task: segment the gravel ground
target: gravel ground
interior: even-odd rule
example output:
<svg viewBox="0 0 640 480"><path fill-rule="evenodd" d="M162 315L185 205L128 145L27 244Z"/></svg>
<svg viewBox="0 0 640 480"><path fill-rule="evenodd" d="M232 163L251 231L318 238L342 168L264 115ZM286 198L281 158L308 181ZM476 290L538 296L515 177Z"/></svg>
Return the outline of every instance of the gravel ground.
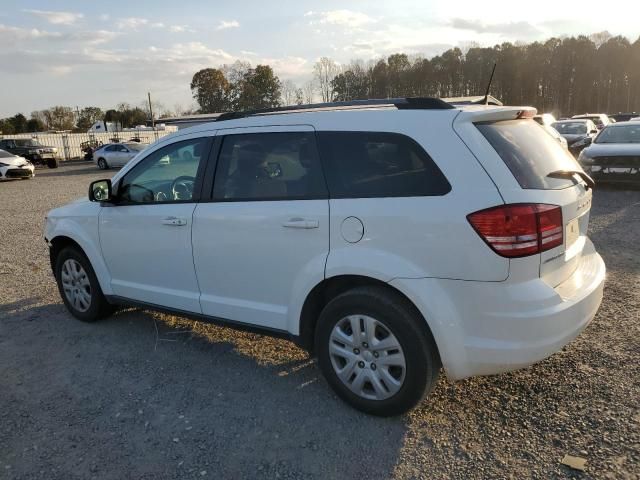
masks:
<svg viewBox="0 0 640 480"><path fill-rule="evenodd" d="M401 418L383 419L366 416L344 405L334 396L312 360L287 342L138 310L129 310L91 326L74 320L62 305L49 268L47 250L41 235L45 211L84 194L90 181L106 175L91 166L78 165L38 171L35 180L0 183L0 479L168 478L395 478L402 479L425 478L640 478L640 318L640 191L602 190L595 191L590 232L609 269L604 302L596 319L580 337L562 351L530 369L497 376L472 379L453 384L443 378L421 407ZM559 463L565 454L587 458L585 473L573 471Z"/></svg>

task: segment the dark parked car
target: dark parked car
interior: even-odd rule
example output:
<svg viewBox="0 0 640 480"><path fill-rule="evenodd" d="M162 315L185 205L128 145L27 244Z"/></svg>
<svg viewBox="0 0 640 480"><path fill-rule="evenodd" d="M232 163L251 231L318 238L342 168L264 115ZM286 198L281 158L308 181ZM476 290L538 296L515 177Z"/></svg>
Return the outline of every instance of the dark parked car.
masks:
<svg viewBox="0 0 640 480"><path fill-rule="evenodd" d="M631 120L633 118L640 116L640 114L636 112L628 112L626 113L608 114L609 118L615 120L615 122L623 122Z"/></svg>
<svg viewBox="0 0 640 480"><path fill-rule="evenodd" d="M581 152L578 160L586 171L591 174L593 178L603 182L626 183L640 184L640 121L630 121L608 125L596 138L592 144Z"/></svg>
<svg viewBox="0 0 640 480"><path fill-rule="evenodd" d="M0 141L0 149L4 150L29 160L35 164L47 165L50 168L58 168L58 161L56 157L57 148L49 146L42 145L34 139L4 139Z"/></svg>
<svg viewBox="0 0 640 480"><path fill-rule="evenodd" d="M570 119L556 122L551 126L561 133L559 134L567 140L569 150L576 158L582 150L589 146L598 133L596 126L591 120L585 119Z"/></svg>

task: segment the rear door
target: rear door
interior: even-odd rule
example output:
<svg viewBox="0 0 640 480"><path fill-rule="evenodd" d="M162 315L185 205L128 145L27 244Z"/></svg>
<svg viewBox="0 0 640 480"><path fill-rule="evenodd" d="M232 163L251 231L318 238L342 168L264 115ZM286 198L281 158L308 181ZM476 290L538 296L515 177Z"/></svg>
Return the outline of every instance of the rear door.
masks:
<svg viewBox="0 0 640 480"><path fill-rule="evenodd" d="M539 254L539 275L549 284L554 287L566 280L576 269L586 243L592 192L578 175L567 178L549 178L551 172L562 170L582 171L581 167L571 154L551 138L539 125L529 118L521 118L523 110L503 111L476 114L463 112L456 121L455 128L468 145L496 183L505 203L537 203L555 205L562 207L563 227L563 244Z"/></svg>
<svg viewBox="0 0 640 480"><path fill-rule="evenodd" d="M193 236L193 255L201 294L200 301L203 314L279 330L288 330L288 320L293 320L292 302L305 296L309 289L324 279L324 269L329 249L329 206L326 188L317 152L314 131L311 126L289 126L285 127L258 127L218 130L219 154L209 201L198 204L194 213Z"/></svg>

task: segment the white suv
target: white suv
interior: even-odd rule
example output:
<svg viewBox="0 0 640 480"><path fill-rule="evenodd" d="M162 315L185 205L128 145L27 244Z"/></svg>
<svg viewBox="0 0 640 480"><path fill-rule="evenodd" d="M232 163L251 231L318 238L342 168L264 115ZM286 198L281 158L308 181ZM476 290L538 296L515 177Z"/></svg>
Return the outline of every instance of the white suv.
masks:
<svg viewBox="0 0 640 480"><path fill-rule="evenodd" d="M449 379L498 373L528 366L549 356L576 337L594 316L602 300L605 266L587 235L593 183L570 154L531 119L536 109L521 107L469 106L455 107L436 99L396 99L301 107L231 115L169 135L147 148L111 179L91 183L88 199L50 211L45 234L61 296L72 315L89 322L109 314L116 305L136 305L292 339L315 354L326 379L342 398L357 408L376 415L395 415L414 407L434 385L442 365Z"/></svg>

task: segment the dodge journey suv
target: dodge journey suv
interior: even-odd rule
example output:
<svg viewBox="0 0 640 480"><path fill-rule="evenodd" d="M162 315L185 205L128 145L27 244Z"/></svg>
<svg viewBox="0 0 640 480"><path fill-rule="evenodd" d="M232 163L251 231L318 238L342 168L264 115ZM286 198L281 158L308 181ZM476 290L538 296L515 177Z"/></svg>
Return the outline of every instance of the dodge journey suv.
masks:
<svg viewBox="0 0 640 480"><path fill-rule="evenodd" d="M605 265L587 236L593 182L574 159L532 119L535 109L525 107L453 106L437 99L400 99L322 104L228 115L172 134L147 147L111 179L91 183L88 198L48 212L45 235L61 297L72 316L90 322L110 314L119 305L137 306L288 338L312 352L329 384L349 404L372 415L397 415L415 406L432 389L442 368L452 380L519 369L548 357L576 337L594 317L602 299Z"/></svg>

